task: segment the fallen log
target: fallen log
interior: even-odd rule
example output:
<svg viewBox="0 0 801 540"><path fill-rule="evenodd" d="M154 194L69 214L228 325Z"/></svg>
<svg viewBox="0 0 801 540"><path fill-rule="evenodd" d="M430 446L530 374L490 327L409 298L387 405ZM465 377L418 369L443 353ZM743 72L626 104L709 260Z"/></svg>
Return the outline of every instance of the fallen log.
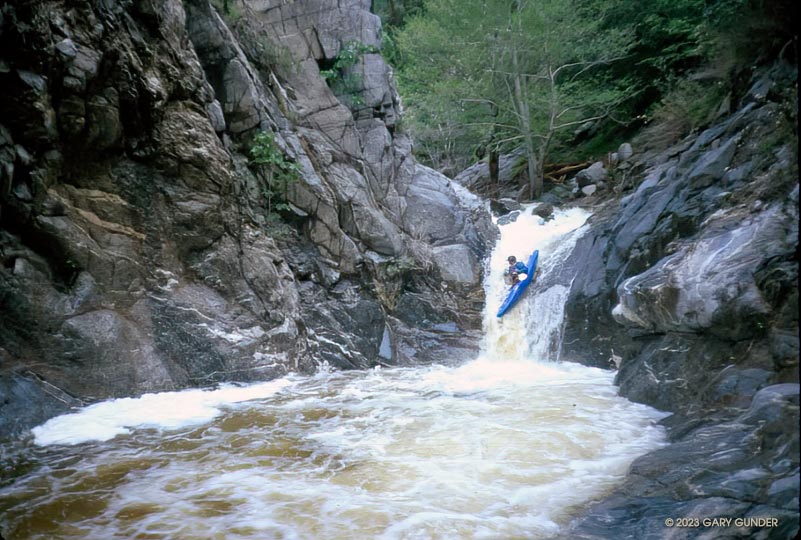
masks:
<svg viewBox="0 0 801 540"><path fill-rule="evenodd" d="M558 177L555 177L549 174L545 174L544 176L544 180L554 184L561 184L565 182L566 176L564 174Z"/></svg>
<svg viewBox="0 0 801 540"><path fill-rule="evenodd" d="M552 164L546 165L544 171L546 176L550 175L557 177L563 174L568 174L572 172L575 172L588 167L593 163L589 162L581 162L583 163L569 164Z"/></svg>

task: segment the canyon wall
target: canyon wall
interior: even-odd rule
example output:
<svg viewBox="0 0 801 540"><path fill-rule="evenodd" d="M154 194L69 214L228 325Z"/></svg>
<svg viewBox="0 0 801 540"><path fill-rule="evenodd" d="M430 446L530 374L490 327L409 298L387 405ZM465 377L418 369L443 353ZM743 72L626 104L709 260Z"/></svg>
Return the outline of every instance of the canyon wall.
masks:
<svg viewBox="0 0 801 540"><path fill-rule="evenodd" d="M213 4L199 0L13 2L0 10L0 392L0 435L16 433L68 408L93 400L230 381L264 380L296 370L311 372L323 363L346 369L469 358L477 350L482 302L482 261L495 232L481 201L439 174L416 163L409 138L399 128L400 106L391 71L380 55L380 20L369 11L369 0L250 1ZM289 164L281 186L276 165L253 163L260 133L268 133L271 142L260 150ZM330 75L339 57L355 50L355 62Z"/></svg>
<svg viewBox="0 0 801 540"><path fill-rule="evenodd" d="M590 232L581 238L569 265L575 274L566 311L566 328L560 357L605 368L619 366L616 382L622 395L673 414L664 420L670 444L635 461L624 484L607 498L591 507L562 538L793 538L798 531L799 461L798 207L799 203L795 66L782 63L759 73L736 111L665 151L644 152L639 158L642 181L634 192L607 205L593 217ZM776 518L775 526L672 529L665 526L665 518Z"/></svg>

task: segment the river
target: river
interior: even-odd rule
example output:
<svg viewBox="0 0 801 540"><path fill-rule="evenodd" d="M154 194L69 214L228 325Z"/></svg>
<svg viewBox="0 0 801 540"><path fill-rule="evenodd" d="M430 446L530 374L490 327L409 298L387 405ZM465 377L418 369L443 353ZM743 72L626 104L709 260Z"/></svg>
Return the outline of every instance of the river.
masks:
<svg viewBox="0 0 801 540"><path fill-rule="evenodd" d="M564 285L539 286L571 250L588 214L575 208L548 222L527 214L505 227L488 266L485 336L480 357L456 367L380 368L364 371L335 372L322 365L317 375L294 375L265 383L156 394L99 403L49 421L3 452L15 479L6 479L0 492L0 530L7 540L68 539L263 540L406 539L535 539L555 533L587 505L620 483L633 459L664 444L664 430L656 424L665 414L617 396L613 372L557 361L554 357L568 288ZM494 316L506 290L501 278L508 253L525 261L534 247L540 249L541 270L521 303L499 321Z"/></svg>

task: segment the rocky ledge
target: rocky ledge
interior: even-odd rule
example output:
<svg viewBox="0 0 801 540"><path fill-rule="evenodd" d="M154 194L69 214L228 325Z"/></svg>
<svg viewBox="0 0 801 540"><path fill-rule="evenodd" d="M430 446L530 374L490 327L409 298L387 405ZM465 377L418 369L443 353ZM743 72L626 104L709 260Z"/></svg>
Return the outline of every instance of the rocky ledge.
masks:
<svg viewBox="0 0 801 540"><path fill-rule="evenodd" d="M786 92L795 86L796 70L781 63L757 79L736 113L667 150L643 155L640 166L647 172L635 192L599 210L568 264L575 272L566 314L562 358L602 367L619 367L617 381L622 395L673 414L664 420L669 444L634 461L624 485L586 510L559 538L581 539L794 538L799 529L799 447L798 218L799 190L794 111ZM666 527L666 519L686 520L683 527ZM703 522L713 518L732 519L727 526Z"/></svg>

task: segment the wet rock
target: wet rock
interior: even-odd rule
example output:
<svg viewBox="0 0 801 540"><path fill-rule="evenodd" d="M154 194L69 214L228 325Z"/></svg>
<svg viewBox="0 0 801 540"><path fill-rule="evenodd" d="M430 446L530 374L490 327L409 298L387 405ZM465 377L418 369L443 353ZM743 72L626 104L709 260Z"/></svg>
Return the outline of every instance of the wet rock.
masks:
<svg viewBox="0 0 801 540"><path fill-rule="evenodd" d="M26 376L5 373L0 375L0 395L3 399L0 403L0 433L8 435L18 435L24 432L54 416L68 412L70 408L82 405L81 401L43 380L36 377L30 373ZM0 349L0 359L5 365L10 360Z"/></svg>
<svg viewBox="0 0 801 540"><path fill-rule="evenodd" d="M509 224L515 222L520 215L520 211L515 211L505 215L498 219L497 224L500 226Z"/></svg>
<svg viewBox="0 0 801 540"><path fill-rule="evenodd" d="M500 216L514 211L518 211L522 209L522 205L516 200L507 198L503 198L499 199L490 199L490 209L495 215Z"/></svg>
<svg viewBox="0 0 801 540"><path fill-rule="evenodd" d="M741 222L740 216L730 216L728 222L740 225L722 233L704 233L691 250L681 251L665 259L647 271L623 282L618 289L620 303L612 313L620 324L631 324L657 332L672 331L695 331L708 330L727 339L743 339L763 334L765 317L772 311L753 280L753 261L764 248L777 253L787 248L778 220L779 210L763 212L763 217ZM716 221L721 225L727 221L724 215ZM714 254L714 261L710 261L710 254Z"/></svg>
<svg viewBox="0 0 801 540"><path fill-rule="evenodd" d="M797 279L797 263L789 263L797 248L797 213L792 194L798 192L795 167L768 159L747 141L773 132L776 123L768 120L772 104L749 104L666 154L653 157L637 190L593 216L590 232L580 239L568 266L578 268L567 305L562 357L602 367L614 353L621 358L617 380L622 396L674 413L663 421L672 443L635 461L622 489L590 509L588 515L574 523L559 538L617 538L662 537L666 531L652 527L651 519L663 521L665 515L701 515L708 510L729 516L779 515L779 528L744 527L729 535L733 537L791 537L798 533L798 517L785 510L797 502L798 432L789 426L797 418L797 294L790 282ZM773 198L764 196L763 179L770 177L776 190ZM699 531L699 537L718 537L717 531Z"/></svg>
<svg viewBox="0 0 801 540"><path fill-rule="evenodd" d="M77 57L77 49L74 42L70 38L66 38L55 45L56 50L62 55L67 58L71 59Z"/></svg>
<svg viewBox="0 0 801 540"><path fill-rule="evenodd" d="M531 211L532 215L536 215L543 218L547 220L553 216L554 209L553 205L546 202L541 202L534 206Z"/></svg>
<svg viewBox="0 0 801 540"><path fill-rule="evenodd" d="M596 184L590 184L581 188L581 193L585 196L592 196L597 191L598 187Z"/></svg>
<svg viewBox="0 0 801 540"><path fill-rule="evenodd" d="M310 334L317 357L335 367L342 369L362 369L375 366L383 342L386 329L385 318L378 302L361 291L357 285L347 280L343 280L337 284L334 290L335 298L326 298L327 294L321 287L310 284L302 289L301 295L305 308L306 317L304 323L310 330ZM392 361L392 357L384 360Z"/></svg>
<svg viewBox="0 0 801 540"><path fill-rule="evenodd" d="M799 337L797 329L789 330L773 329L770 344L770 350L776 366L780 369L789 367L798 366L799 352Z"/></svg>
<svg viewBox="0 0 801 540"><path fill-rule="evenodd" d="M105 2L102 25L96 17L72 18L58 5L33 5L24 24L59 36L37 52L21 41L8 53L19 59L19 70L0 70L0 198L4 223L21 235L0 233L0 334L7 353L24 368L24 358L37 358L36 373L80 396L107 397L232 380L262 380L294 370L309 371L321 360L342 368L368 368L384 350L383 364L430 362L447 357L466 357L477 348L483 292L479 267L495 232L483 202L444 176L416 164L408 136L395 131L399 104L389 68L378 53L365 53L354 68L362 77L361 106L340 102L320 76L318 60L333 59L349 41L378 47L380 23L367 4L309 0L276 6L249 4L253 14L230 28L208 3L167 0L161 4ZM272 172L249 163L253 134L267 130L274 133L275 149L298 168L284 195L293 215L268 210L265 192L276 189ZM265 49L278 46L294 69L263 58ZM412 305L438 310L442 316L422 335L415 330L433 315ZM50 59L55 73L45 78L33 58ZM90 14L99 8L81 0L69 7Z"/></svg>
<svg viewBox="0 0 801 540"><path fill-rule="evenodd" d="M799 522L796 510L798 489L798 458L792 458L783 466L777 466L789 457L783 445L792 439L791 423L797 420L798 384L768 386L755 395L752 406L739 416L714 425L703 425L694 429L672 444L636 460L631 467L631 474L623 486L602 502L591 507L587 516L573 523L559 538L631 538L648 536L663 537L665 516L697 517L700 521L711 516L740 517L756 516L776 518L769 528L756 522L735 528L711 529L701 526L696 531L710 533L696 537L728 537L732 531L739 538L753 537L778 538L792 537L798 532ZM783 440L777 445L761 448L765 436L772 431ZM755 428L760 434L754 437Z"/></svg>

